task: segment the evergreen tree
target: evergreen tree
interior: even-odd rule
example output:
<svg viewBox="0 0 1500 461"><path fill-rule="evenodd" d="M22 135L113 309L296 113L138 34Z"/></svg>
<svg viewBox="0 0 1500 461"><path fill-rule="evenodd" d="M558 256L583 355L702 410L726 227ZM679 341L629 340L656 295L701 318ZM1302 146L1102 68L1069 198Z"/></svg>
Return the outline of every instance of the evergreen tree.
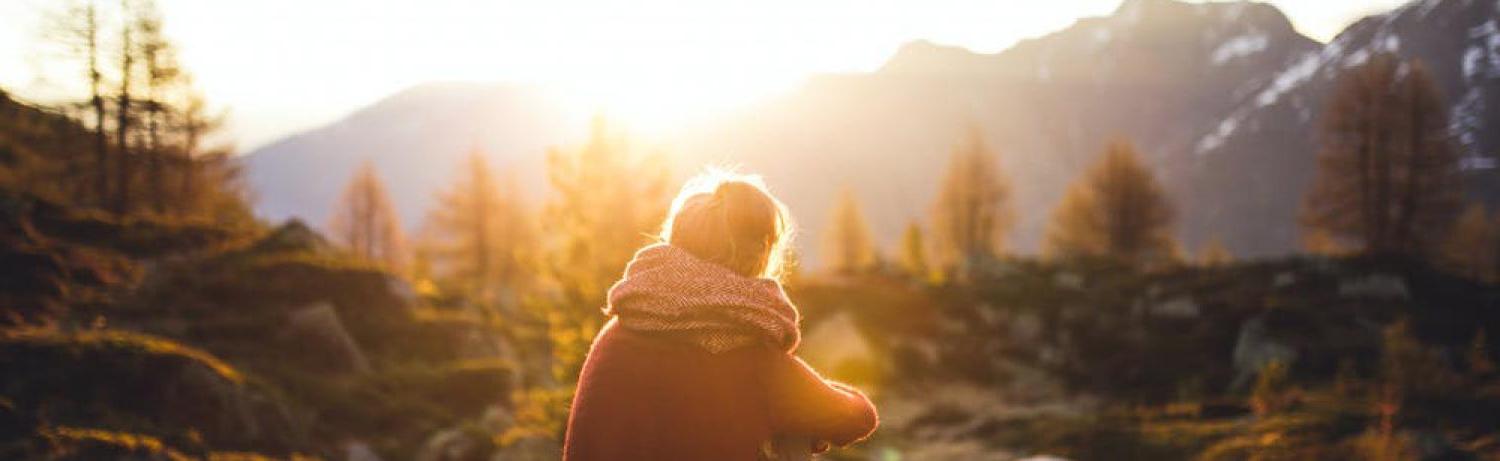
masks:
<svg viewBox="0 0 1500 461"><path fill-rule="evenodd" d="M1216 237L1208 241L1198 252L1198 261L1200 265L1211 267L1226 265L1234 261L1233 255L1220 239Z"/></svg>
<svg viewBox="0 0 1500 461"><path fill-rule="evenodd" d="M852 190L845 187L830 214L830 222L824 236L823 249L827 266L832 272L846 275L867 272L874 266L876 257L874 246L869 229Z"/></svg>
<svg viewBox="0 0 1500 461"><path fill-rule="evenodd" d="M526 272L523 264L528 249L532 247L530 230L518 191L512 180L503 185L496 178L483 152L476 150L471 152L464 166L461 179L439 197L438 207L430 213L427 224L433 238L431 255L436 278L455 284L466 294L478 300L493 301L506 290L515 290Z"/></svg>
<svg viewBox="0 0 1500 461"><path fill-rule="evenodd" d="M1383 254L1422 254L1434 243L1431 230L1445 228L1460 206L1461 190L1457 158L1448 137L1448 111L1427 69L1419 63L1406 61L1385 52L1342 74L1326 107L1321 131L1323 143L1316 180L1303 204L1303 225L1330 233L1331 237L1356 244L1362 252Z"/></svg>
<svg viewBox="0 0 1500 461"><path fill-rule="evenodd" d="M1004 250L1006 237L1013 223L1009 183L1000 170L996 156L986 145L978 129L971 129L967 140L956 147L953 151L933 209L934 248L940 265L959 279L969 280L977 262L996 257Z"/></svg>
<svg viewBox="0 0 1500 461"><path fill-rule="evenodd" d="M117 9L102 8L92 0L72 0L55 15L46 37L80 62L89 91L88 102L77 104L88 116L75 122L89 131L93 140L92 161L78 161L65 146L49 147L46 158L51 165L7 172L34 181L45 179L54 183L52 188L72 191L65 197L75 205L102 207L123 214L148 209L156 214L209 218L230 224L251 222L238 165L228 148L204 146L203 140L222 126L222 116L210 115L202 95L192 86L190 73L176 62L175 46L165 35L163 18L153 0L121 0ZM106 78L105 56L112 53L119 66ZM59 137L79 137L64 127L58 127ZM106 36L119 38L113 42L105 40Z"/></svg>
<svg viewBox="0 0 1500 461"><path fill-rule="evenodd" d="M1072 186L1056 209L1046 235L1046 252L1058 258L1101 257L1117 259L1131 264L1172 260L1176 247L1170 231L1175 214L1164 193L1149 170L1140 164L1135 149L1125 142L1116 142L1110 145L1101 161Z"/></svg>
<svg viewBox="0 0 1500 461"><path fill-rule="evenodd" d="M928 262L926 244L920 223L916 220L912 220L908 224L901 238L901 262L902 268L908 276L919 281L929 281L932 277L932 270Z"/></svg>
<svg viewBox="0 0 1500 461"><path fill-rule="evenodd" d="M611 131L604 118L594 119L588 140L578 149L552 149L547 155L548 175L553 193L544 210L541 226L546 230L548 252L544 262L544 272L559 294L559 304L540 315L546 320L552 351L552 374L560 383L570 382L575 376L590 340L601 325L598 309L604 302L605 291L618 277L637 249L651 242L667 211L669 172L659 156L642 156L633 150L624 136Z"/></svg>
<svg viewBox="0 0 1500 461"><path fill-rule="evenodd" d="M390 268L399 268L402 237L399 222L382 182L379 178L372 163L366 161L347 185L337 205L329 225L332 235L337 242L363 260L382 264Z"/></svg>
<svg viewBox="0 0 1500 461"><path fill-rule="evenodd" d="M1496 266L1497 240L1497 229L1482 203L1473 203L1468 206L1451 227L1448 237L1441 245L1441 259L1444 264L1460 274L1471 278L1483 280L1491 276Z"/></svg>

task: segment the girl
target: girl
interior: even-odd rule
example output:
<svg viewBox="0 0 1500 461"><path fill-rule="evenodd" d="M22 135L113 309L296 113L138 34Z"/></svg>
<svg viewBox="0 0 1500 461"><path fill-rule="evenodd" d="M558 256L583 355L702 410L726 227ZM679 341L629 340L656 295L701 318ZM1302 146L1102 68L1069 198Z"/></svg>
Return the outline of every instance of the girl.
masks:
<svg viewBox="0 0 1500 461"><path fill-rule="evenodd" d="M849 386L823 379L793 354L800 338L797 312L777 281L792 232L786 207L768 193L758 177L708 174L689 182L674 201L660 237L663 242L640 249L628 265L623 278L610 289L605 314L611 317L594 341L582 370L567 428L563 459L567 461L622 460L745 460L786 459L853 443L871 434L878 423L874 407L864 395Z"/></svg>

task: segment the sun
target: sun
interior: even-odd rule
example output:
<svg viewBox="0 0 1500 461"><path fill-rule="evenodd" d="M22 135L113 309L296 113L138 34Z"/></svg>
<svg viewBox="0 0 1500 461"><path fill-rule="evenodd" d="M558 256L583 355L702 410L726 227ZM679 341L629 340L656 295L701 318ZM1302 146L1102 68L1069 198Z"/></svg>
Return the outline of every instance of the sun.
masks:
<svg viewBox="0 0 1500 461"><path fill-rule="evenodd" d="M558 76L551 81L569 112L591 115L603 115L622 124L633 133L663 136L727 115L795 88L800 80L794 75L777 75L773 72L722 71L711 69L695 69L674 60L672 55L640 59L656 63L637 69L627 69L603 75L592 72L580 72L571 75L597 75L597 78L578 78L567 75Z"/></svg>

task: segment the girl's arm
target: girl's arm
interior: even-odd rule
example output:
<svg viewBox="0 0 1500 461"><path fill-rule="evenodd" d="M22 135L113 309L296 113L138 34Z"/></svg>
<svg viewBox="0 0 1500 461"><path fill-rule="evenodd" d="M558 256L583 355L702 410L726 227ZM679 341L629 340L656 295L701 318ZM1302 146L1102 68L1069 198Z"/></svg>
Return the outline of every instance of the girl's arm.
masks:
<svg viewBox="0 0 1500 461"><path fill-rule="evenodd" d="M825 440L839 446L844 446L865 438L873 432L878 424L878 417L872 403L861 393L852 387L824 379L800 359L789 354L779 353L770 360L768 390L772 426L778 433L810 436L817 440Z"/></svg>

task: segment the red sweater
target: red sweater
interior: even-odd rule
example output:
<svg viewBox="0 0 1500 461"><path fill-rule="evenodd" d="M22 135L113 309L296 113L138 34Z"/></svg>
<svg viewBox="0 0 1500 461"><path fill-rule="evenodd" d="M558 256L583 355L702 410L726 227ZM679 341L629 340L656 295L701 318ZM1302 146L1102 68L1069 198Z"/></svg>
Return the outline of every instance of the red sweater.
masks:
<svg viewBox="0 0 1500 461"><path fill-rule="evenodd" d="M878 424L875 409L865 396L849 387L822 379L801 360L767 346L749 346L714 355L690 344L618 328L613 321L597 336L582 369L568 424L563 459L569 461L620 460L761 460L763 445L775 435L801 435L843 446L868 436Z"/></svg>

